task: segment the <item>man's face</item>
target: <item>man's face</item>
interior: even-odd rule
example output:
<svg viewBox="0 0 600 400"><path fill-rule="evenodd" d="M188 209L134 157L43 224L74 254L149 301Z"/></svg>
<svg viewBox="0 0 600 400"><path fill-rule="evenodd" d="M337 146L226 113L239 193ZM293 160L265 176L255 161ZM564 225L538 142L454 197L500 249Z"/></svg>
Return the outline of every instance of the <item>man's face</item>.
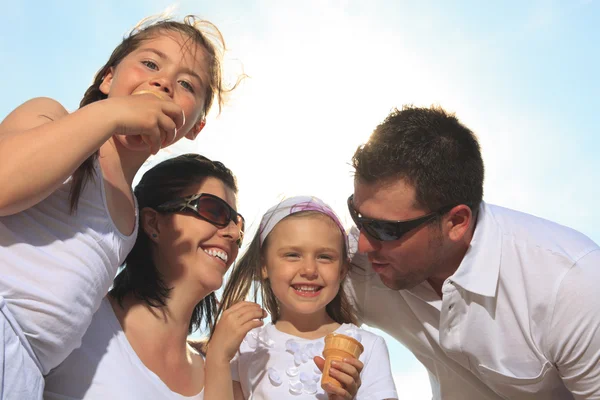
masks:
<svg viewBox="0 0 600 400"><path fill-rule="evenodd" d="M358 251L367 254L374 270L386 286L394 290L409 289L436 275L441 269L443 259L444 241L442 231L438 219L411 230L395 241L379 241L369 236L361 229L358 244ZM354 209L360 213L362 217L382 220L399 221L412 219L424 216L432 211L418 207L415 198L415 188L403 180L398 180L382 183L368 184L356 179L353 200Z"/></svg>

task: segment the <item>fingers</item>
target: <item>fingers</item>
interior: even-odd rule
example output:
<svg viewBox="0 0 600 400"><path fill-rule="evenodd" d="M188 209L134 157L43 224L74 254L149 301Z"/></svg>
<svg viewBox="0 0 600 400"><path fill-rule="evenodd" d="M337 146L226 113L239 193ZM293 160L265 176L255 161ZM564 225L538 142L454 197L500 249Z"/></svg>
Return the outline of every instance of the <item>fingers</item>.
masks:
<svg viewBox="0 0 600 400"><path fill-rule="evenodd" d="M345 399L352 399L356 394L361 385L360 373L365 365L360 360L349 358L351 359L344 359L345 362L333 361L329 372L331 377L337 380L343 387L338 387L327 385L324 388L328 393L339 396Z"/></svg>
<svg viewBox="0 0 600 400"><path fill-rule="evenodd" d="M316 356L313 359L313 360L320 371L323 372L325 361L322 357Z"/></svg>
<svg viewBox="0 0 600 400"><path fill-rule="evenodd" d="M161 147L165 147L171 144L175 141L177 130L175 123L171 118L164 114L160 114L158 118L158 124L160 131L160 139Z"/></svg>
<svg viewBox="0 0 600 400"><path fill-rule="evenodd" d="M184 127L185 121L185 115L181 107L176 104L172 102L163 102L161 105L161 109L163 113L167 115L175 124L176 129L179 130Z"/></svg>

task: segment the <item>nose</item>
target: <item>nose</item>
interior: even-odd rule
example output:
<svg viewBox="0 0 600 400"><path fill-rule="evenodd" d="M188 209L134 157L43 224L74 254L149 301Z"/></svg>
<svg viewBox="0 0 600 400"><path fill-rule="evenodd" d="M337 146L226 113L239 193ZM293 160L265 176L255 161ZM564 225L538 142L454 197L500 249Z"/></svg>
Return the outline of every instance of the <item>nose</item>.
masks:
<svg viewBox="0 0 600 400"><path fill-rule="evenodd" d="M170 78L164 74L162 75L153 77L150 82L150 86L156 89L169 95L171 98L173 94L173 85Z"/></svg>
<svg viewBox="0 0 600 400"><path fill-rule="evenodd" d="M318 276L317 269L317 264L315 260L311 258L312 259L306 259L303 261L302 268L300 275L306 278L307 279L314 279Z"/></svg>
<svg viewBox="0 0 600 400"><path fill-rule="evenodd" d="M363 253L371 253L377 251L381 248L381 243L374 239L369 237L364 233L362 228L359 233L358 244L358 252Z"/></svg>
<svg viewBox="0 0 600 400"><path fill-rule="evenodd" d="M226 227L219 229L219 232L221 236L235 242L243 238L243 234L241 231L239 226L232 221L230 221L230 222Z"/></svg>

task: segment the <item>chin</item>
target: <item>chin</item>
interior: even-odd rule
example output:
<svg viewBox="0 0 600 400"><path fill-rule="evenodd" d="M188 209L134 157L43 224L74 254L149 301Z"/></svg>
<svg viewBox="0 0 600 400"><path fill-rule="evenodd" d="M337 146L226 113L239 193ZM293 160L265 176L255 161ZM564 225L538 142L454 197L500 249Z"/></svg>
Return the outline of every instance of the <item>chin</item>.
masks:
<svg viewBox="0 0 600 400"><path fill-rule="evenodd" d="M143 141L141 136L127 135L129 136L119 135L115 135L115 141L119 143L123 147L129 150L139 152L144 151L148 151L148 145Z"/></svg>

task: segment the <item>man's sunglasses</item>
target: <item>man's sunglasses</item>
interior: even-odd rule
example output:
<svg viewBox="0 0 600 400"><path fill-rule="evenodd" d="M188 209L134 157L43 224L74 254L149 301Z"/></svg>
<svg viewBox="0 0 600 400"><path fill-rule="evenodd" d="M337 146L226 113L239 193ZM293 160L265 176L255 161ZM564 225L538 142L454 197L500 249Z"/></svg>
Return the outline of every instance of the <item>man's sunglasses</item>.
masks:
<svg viewBox="0 0 600 400"><path fill-rule="evenodd" d="M405 234L412 230L433 220L437 217L451 210L456 205L445 206L433 212L417 218L403 221L394 221L380 220L362 217L356 210L353 205L353 194L348 199L348 208L351 216L358 229L363 230L371 237L379 241L394 241L399 239Z"/></svg>
<svg viewBox="0 0 600 400"><path fill-rule="evenodd" d="M220 198L212 194L202 193L165 202L156 208L157 211L166 212L182 212L189 211L201 219L210 223L220 228L224 228L228 226L230 222L234 222L237 226L240 232L240 236L236 243L241 247L245 226L245 221L242 215L235 210L226 202Z"/></svg>

